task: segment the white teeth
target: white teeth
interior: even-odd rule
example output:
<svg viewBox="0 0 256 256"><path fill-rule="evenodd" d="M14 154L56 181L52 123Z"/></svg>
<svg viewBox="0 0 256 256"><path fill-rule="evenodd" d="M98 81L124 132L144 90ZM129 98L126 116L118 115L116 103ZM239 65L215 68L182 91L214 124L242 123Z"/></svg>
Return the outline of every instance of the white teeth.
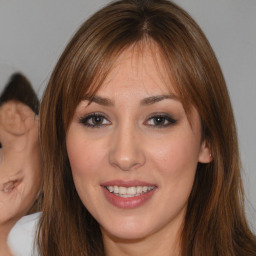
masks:
<svg viewBox="0 0 256 256"><path fill-rule="evenodd" d="M142 186L138 186L137 189L137 193L140 194L142 193Z"/></svg>
<svg viewBox="0 0 256 256"><path fill-rule="evenodd" d="M147 192L148 188L149 187L143 186L142 190L145 194Z"/></svg>
<svg viewBox="0 0 256 256"><path fill-rule="evenodd" d="M109 186L105 187L107 188L109 192L113 193L118 196L125 197L139 196L140 195L149 192L155 188L155 186L139 186L125 187L119 186L113 185L115 186Z"/></svg>
<svg viewBox="0 0 256 256"><path fill-rule="evenodd" d="M116 195L119 191L119 190L118 186L114 186L114 193L116 193Z"/></svg>
<svg viewBox="0 0 256 256"><path fill-rule="evenodd" d="M119 187L118 189L118 193L122 195L128 194L127 193L127 188L125 187Z"/></svg>
<svg viewBox="0 0 256 256"><path fill-rule="evenodd" d="M127 190L127 194L130 195L134 195L138 192L137 191L135 187L129 187Z"/></svg>
<svg viewBox="0 0 256 256"><path fill-rule="evenodd" d="M111 193L114 191L114 187L113 186L109 186L108 189Z"/></svg>

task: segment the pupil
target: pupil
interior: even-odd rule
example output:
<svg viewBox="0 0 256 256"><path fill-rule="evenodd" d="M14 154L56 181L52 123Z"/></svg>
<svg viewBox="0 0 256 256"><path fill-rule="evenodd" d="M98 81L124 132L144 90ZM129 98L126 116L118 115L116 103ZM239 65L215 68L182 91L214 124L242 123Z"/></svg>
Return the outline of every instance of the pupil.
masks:
<svg viewBox="0 0 256 256"><path fill-rule="evenodd" d="M102 123L102 117L98 116L95 116L94 119L94 123L98 124L101 123Z"/></svg>
<svg viewBox="0 0 256 256"><path fill-rule="evenodd" d="M164 118L162 117L156 117L155 120L155 124L159 124L158 125L163 123L164 122Z"/></svg>

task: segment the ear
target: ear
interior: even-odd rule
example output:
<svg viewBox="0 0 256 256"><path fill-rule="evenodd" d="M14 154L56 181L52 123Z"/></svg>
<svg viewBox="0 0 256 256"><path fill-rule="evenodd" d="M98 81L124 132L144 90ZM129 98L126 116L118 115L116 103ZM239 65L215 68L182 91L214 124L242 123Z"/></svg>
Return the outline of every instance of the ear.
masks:
<svg viewBox="0 0 256 256"><path fill-rule="evenodd" d="M30 122L27 122L28 117L30 119L33 114L33 111L31 110L25 105L21 103L13 101L9 101L1 106L0 111L0 122L3 127L6 131L15 135L21 135L27 132L30 128Z"/></svg>
<svg viewBox="0 0 256 256"><path fill-rule="evenodd" d="M203 163L210 163L213 159L213 158L210 147L209 146L209 142L208 144L206 140L204 140L201 145L200 151L199 154L198 162Z"/></svg>

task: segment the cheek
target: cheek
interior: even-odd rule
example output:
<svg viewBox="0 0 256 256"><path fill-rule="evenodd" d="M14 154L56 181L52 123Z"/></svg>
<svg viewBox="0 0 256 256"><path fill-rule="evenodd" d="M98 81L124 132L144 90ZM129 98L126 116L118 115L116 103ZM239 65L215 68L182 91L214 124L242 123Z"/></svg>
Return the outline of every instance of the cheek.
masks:
<svg viewBox="0 0 256 256"><path fill-rule="evenodd" d="M77 141L73 136L72 140L72 144L67 138L67 151L71 168L73 178L76 189L79 196L85 207L95 216L97 215L97 211L94 210L99 208L98 194L100 190L99 182L99 178L104 172L104 168L106 168L106 164L104 163L104 159L105 154L101 142L97 141L90 142L87 138L81 140L82 136L78 136Z"/></svg>
<svg viewBox="0 0 256 256"><path fill-rule="evenodd" d="M200 140L193 134L187 133L182 133L175 136L171 136L160 141L154 143L154 145L146 147L149 149L148 153L152 163L161 174L166 177L168 181L174 183L193 182L194 177L197 166L200 146Z"/></svg>
<svg viewBox="0 0 256 256"><path fill-rule="evenodd" d="M70 163L73 176L86 176L92 174L94 174L102 169L103 168L98 168L104 156L104 153L102 149L101 144L100 142L95 142L91 143L87 140L84 140L80 138L76 141L72 140L72 144L67 142L67 151Z"/></svg>
<svg viewBox="0 0 256 256"><path fill-rule="evenodd" d="M193 186L198 161L199 143L192 137L183 135L183 136L170 137L169 140L164 140L159 143L154 143L154 147L147 147L152 149L148 152L151 163L152 169L155 170L155 176L159 178L159 191L161 191L162 205L162 212L164 212L164 218L169 219L179 215L185 208ZM160 209L160 202L159 207Z"/></svg>
<svg viewBox="0 0 256 256"><path fill-rule="evenodd" d="M95 198L97 194L99 188L99 178L104 172L104 168L106 168L106 163L104 162L106 150L103 149L106 148L102 145L102 141L96 140L91 141L90 138L84 136L78 133L69 137L67 137L66 146L74 182L77 191L83 203L86 207L90 209L95 203Z"/></svg>

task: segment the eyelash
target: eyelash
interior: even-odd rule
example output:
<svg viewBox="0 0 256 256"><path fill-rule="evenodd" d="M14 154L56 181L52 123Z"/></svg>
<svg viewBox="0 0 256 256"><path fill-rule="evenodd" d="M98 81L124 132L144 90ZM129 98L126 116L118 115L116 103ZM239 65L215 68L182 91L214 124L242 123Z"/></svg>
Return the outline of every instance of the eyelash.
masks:
<svg viewBox="0 0 256 256"><path fill-rule="evenodd" d="M100 128L104 126L110 125L111 123L103 114L99 113L92 113L88 115L79 119L79 122L84 125L90 128ZM144 123L145 124L154 128L165 128L170 126L176 124L177 120L173 119L170 115L164 114L155 114L148 118ZM100 118L102 122L99 124L93 124L92 118ZM155 123L157 119L161 119L159 124L157 124ZM153 120L154 124L146 124ZM162 124L160 123L164 121L164 123ZM104 125L104 122L108 122L106 123Z"/></svg>
<svg viewBox="0 0 256 256"><path fill-rule="evenodd" d="M154 128L165 128L175 124L178 121L176 120L169 115L165 114L155 114L153 115L145 121L148 122L151 120L155 120L156 121L158 119L163 119L159 121L164 121L164 124L157 124L159 125L153 124L148 124L148 125L153 127Z"/></svg>
<svg viewBox="0 0 256 256"><path fill-rule="evenodd" d="M106 120L110 123L111 123L103 114L99 113L92 113L84 117L80 118L80 123L90 128L100 128L100 127L108 125L109 124L90 124L89 121L90 119L95 118L102 118Z"/></svg>

